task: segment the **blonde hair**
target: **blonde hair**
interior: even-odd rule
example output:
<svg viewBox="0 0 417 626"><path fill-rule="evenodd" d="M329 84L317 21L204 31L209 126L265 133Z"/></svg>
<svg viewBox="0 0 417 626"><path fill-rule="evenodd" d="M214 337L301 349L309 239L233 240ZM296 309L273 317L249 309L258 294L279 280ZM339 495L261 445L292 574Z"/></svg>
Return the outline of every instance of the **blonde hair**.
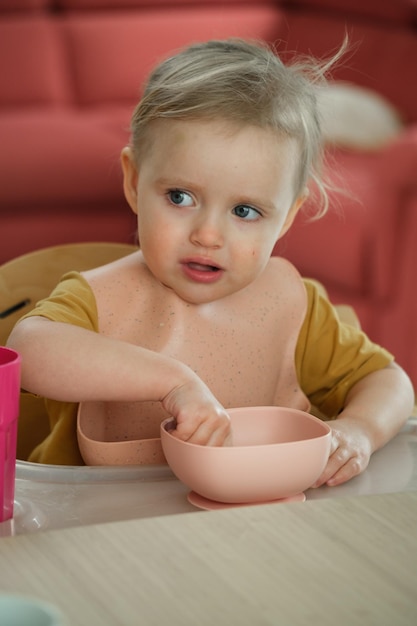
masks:
<svg viewBox="0 0 417 626"><path fill-rule="evenodd" d="M263 43L234 39L193 44L159 64L150 75L142 97L134 111L131 122L132 145L135 158L139 160L148 143L148 132L152 122L161 119L221 119L242 125L254 125L294 139L298 142L300 150L300 161L296 182L296 196L303 192L310 181L314 182L321 199L318 204L317 217L325 213L328 206L327 190L321 174L323 158L323 142L317 102L317 87L324 83L327 70L342 54L341 49L330 61L321 63L312 59L301 59L289 65L284 64L273 48Z"/></svg>

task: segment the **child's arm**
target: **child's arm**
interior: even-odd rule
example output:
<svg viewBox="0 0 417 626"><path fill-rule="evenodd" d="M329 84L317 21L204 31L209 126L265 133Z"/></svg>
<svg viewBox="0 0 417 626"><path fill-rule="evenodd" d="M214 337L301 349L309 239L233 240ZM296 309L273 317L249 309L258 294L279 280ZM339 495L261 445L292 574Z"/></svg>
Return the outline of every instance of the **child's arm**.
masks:
<svg viewBox="0 0 417 626"><path fill-rule="evenodd" d="M381 370L373 372L354 385L348 394L344 408L336 420L329 422L333 430L331 451L327 465L322 475L314 486L317 487L323 484L333 486L343 483L365 470L374 451L383 446L396 435L412 412L414 401L414 392L409 378L399 366L393 363Z"/></svg>
<svg viewBox="0 0 417 626"><path fill-rule="evenodd" d="M57 322L34 316L21 321L11 333L8 344L22 355L22 388L38 395L68 402L75 402L101 400L106 401L160 401L167 412L176 418L177 428L174 432L180 438L195 443L217 445L228 443L230 435L230 421L227 413L200 378L188 367L176 360L126 342L113 339L73 325Z"/></svg>

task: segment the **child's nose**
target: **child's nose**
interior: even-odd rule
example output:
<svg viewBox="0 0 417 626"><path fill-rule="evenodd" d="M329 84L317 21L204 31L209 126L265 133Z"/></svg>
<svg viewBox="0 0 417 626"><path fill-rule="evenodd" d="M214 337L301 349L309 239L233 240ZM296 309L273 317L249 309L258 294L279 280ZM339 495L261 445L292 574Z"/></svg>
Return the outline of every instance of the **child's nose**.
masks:
<svg viewBox="0 0 417 626"><path fill-rule="evenodd" d="M193 243L200 246L209 248L214 247L222 247L224 239L222 220L219 217L205 213L201 213L196 219L193 226L190 238Z"/></svg>

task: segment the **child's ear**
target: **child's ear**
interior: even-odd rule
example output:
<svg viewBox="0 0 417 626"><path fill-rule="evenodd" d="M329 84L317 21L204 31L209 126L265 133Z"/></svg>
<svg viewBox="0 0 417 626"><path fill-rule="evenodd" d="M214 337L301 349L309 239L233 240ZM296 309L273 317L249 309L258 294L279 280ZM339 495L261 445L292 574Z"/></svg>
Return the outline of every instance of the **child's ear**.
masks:
<svg viewBox="0 0 417 626"><path fill-rule="evenodd" d="M135 161L132 149L127 146L121 151L121 163L123 174L123 188L125 197L133 212L137 214L138 210L137 203L137 195L138 173L137 165Z"/></svg>
<svg viewBox="0 0 417 626"><path fill-rule="evenodd" d="M287 215L286 219L279 235L279 239L289 230L293 223L295 218L299 211L302 205L303 205L309 194L309 190L306 188L303 193L298 196L290 208Z"/></svg>

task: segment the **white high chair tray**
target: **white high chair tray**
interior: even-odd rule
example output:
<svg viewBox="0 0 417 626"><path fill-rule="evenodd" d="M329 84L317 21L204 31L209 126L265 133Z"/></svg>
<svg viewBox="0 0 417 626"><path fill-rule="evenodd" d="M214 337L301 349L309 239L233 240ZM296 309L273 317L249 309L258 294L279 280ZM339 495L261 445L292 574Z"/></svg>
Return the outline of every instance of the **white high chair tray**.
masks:
<svg viewBox="0 0 417 626"><path fill-rule="evenodd" d="M198 511L187 499L189 489L175 478L168 466L95 467L49 466L17 461L14 519L0 524L0 537L82 525ZM375 452L365 473L338 487L324 487L306 490L307 500L335 497L417 491L417 417L412 417L397 436L382 449Z"/></svg>

